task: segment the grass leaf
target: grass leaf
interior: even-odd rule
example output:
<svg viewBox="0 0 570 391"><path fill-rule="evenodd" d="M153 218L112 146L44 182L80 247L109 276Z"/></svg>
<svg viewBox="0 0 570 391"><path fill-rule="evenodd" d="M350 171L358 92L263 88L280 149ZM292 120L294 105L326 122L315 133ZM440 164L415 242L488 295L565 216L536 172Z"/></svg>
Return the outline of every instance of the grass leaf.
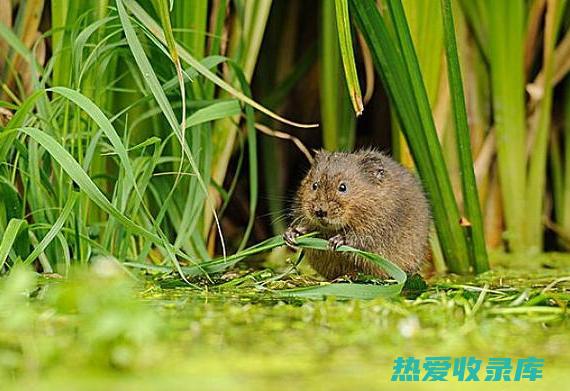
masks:
<svg viewBox="0 0 570 391"><path fill-rule="evenodd" d="M360 116L364 110L363 106L362 97L354 57L348 6L348 0L335 0L335 7L339 42L342 60L344 68L345 76L350 96L356 116Z"/></svg>
<svg viewBox="0 0 570 391"><path fill-rule="evenodd" d="M25 264L29 264L35 260L47 247L52 241L59 233L63 227L66 221L69 217L78 198L78 193L72 192L66 204L57 220L54 223L48 232L41 241L34 249L24 262Z"/></svg>
<svg viewBox="0 0 570 391"><path fill-rule="evenodd" d="M133 233L140 235L156 243L162 243L162 239L158 236L135 223L113 206L69 152L65 149L50 136L38 129L30 127L23 127L18 129L32 138L48 151L53 158L60 164L63 169L91 200L107 213L114 217Z"/></svg>
<svg viewBox="0 0 570 391"><path fill-rule="evenodd" d="M303 124L291 121L278 115L259 104L234 88L203 65L183 48L177 45L180 58L193 67L202 75L238 99L250 105L261 112L277 120L292 126L303 128L308 128L317 127L319 124ZM129 9L161 42L165 42L164 33L156 23L144 10L139 4L131 0L122 0Z"/></svg>
<svg viewBox="0 0 570 391"><path fill-rule="evenodd" d="M227 101L217 102L210 105L197 111L187 118L186 123L186 127L188 128L208 122L227 117L230 117L241 114L241 108L238 100L229 100Z"/></svg>
<svg viewBox="0 0 570 391"><path fill-rule="evenodd" d="M48 91L52 91L61 95L78 105L83 110L88 114L104 133L110 141L125 171L126 176L131 185L136 189L136 179L124 144L111 123L99 107L89 99L77 91L64 87L54 87L47 90Z"/></svg>
<svg viewBox="0 0 570 391"><path fill-rule="evenodd" d="M7 258L11 248L12 248L20 231L22 227L26 225L26 221L19 219L11 219L8 224L5 230L0 243L0 270L1 270Z"/></svg>
<svg viewBox="0 0 570 391"><path fill-rule="evenodd" d="M472 265L477 273L487 271L489 267L483 230L483 222L473 166L473 159L471 149L470 134L467 119L467 114L456 41L454 24L450 0L441 0L441 4L443 19L449 85L456 133L457 149L460 165L461 179L465 208L465 212L470 223L470 227L465 227L472 238L472 242L467 241L472 247L473 258Z"/></svg>

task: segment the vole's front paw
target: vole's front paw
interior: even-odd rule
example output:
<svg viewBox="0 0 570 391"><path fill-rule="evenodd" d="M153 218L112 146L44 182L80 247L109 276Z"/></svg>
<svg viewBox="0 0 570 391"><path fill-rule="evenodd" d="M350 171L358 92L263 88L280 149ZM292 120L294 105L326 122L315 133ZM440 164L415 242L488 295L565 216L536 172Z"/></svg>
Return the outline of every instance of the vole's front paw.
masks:
<svg viewBox="0 0 570 391"><path fill-rule="evenodd" d="M337 250L337 248L345 244L345 238L343 235L339 234L332 237L328 240L329 248L333 250Z"/></svg>
<svg viewBox="0 0 570 391"><path fill-rule="evenodd" d="M332 282L353 282L358 280L359 278L359 274L358 272L354 270L347 273L334 279Z"/></svg>
<svg viewBox="0 0 570 391"><path fill-rule="evenodd" d="M304 229L297 227L288 227L286 231L284 232L282 237L285 242L287 246L295 250L297 249L297 244L296 239L301 235L305 233L306 233Z"/></svg>

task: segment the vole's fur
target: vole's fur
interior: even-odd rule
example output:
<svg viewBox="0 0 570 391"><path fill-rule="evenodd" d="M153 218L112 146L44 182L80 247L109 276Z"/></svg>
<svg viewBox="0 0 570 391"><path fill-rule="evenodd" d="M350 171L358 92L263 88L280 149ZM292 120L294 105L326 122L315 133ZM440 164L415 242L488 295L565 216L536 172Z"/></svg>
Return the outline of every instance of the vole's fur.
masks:
<svg viewBox="0 0 570 391"><path fill-rule="evenodd" d="M418 271L427 254L430 223L430 212L428 203L419 180L416 176L389 157L375 150L362 150L352 153L318 151L309 171L299 187L293 206L293 222L284 235L285 240L293 246L297 235L318 230L323 238L329 239L330 251L306 250L307 257L312 267L326 279L334 279L344 275L353 275L359 272L386 278L386 273L370 262L354 255L333 251L339 246L344 244L363 250L377 253L400 266L407 274Z"/></svg>

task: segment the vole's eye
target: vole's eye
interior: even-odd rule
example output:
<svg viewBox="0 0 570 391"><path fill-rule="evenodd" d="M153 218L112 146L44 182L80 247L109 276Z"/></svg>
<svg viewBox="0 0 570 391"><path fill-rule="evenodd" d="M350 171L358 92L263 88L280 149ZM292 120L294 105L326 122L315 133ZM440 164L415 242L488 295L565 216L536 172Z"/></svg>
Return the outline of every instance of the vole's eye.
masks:
<svg viewBox="0 0 570 391"><path fill-rule="evenodd" d="M338 188L339 192L345 193L347 190L347 185L344 183L340 183L340 184Z"/></svg>
<svg viewBox="0 0 570 391"><path fill-rule="evenodd" d="M313 192L314 191L316 191L318 187L318 183L316 182L315 181L312 185Z"/></svg>

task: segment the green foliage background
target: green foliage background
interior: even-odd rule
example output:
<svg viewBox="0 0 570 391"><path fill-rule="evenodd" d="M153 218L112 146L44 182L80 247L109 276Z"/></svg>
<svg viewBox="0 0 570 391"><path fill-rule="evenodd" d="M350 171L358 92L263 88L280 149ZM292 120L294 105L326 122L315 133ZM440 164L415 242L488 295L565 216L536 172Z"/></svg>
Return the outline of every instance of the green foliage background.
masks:
<svg viewBox="0 0 570 391"><path fill-rule="evenodd" d="M0 232L0 268L4 273L19 263L34 264L39 271L65 274L72 263L87 264L94 255L109 255L124 263L179 267L211 262L216 256L239 255L248 245L282 232L289 200L303 169L296 147L342 149L371 144L390 149L405 165L414 165L432 202L435 230L432 245L436 269L464 273L488 270L487 249L499 249L520 253L533 253L567 246L568 206L567 132L569 123L566 75L568 71L569 13L564 0L545 0L501 2L367 0L300 2L206 0L180 1L38 1L2 2L4 19L0 25L3 127L0 133Z"/></svg>

